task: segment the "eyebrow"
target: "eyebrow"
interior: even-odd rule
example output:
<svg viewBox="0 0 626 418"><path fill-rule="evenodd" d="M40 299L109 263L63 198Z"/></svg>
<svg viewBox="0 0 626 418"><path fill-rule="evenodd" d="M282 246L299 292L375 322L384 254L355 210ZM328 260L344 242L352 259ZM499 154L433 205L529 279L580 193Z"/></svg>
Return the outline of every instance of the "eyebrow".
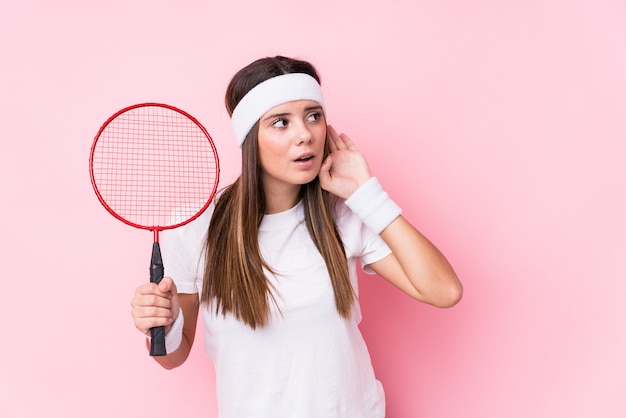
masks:
<svg viewBox="0 0 626 418"><path fill-rule="evenodd" d="M280 113L275 113L268 115L264 118L261 120L263 121L274 118L281 117L289 116L293 113L287 112L282 112ZM310 106L303 109L304 112L308 112L316 110L320 111L323 110L321 105L316 105L314 106Z"/></svg>

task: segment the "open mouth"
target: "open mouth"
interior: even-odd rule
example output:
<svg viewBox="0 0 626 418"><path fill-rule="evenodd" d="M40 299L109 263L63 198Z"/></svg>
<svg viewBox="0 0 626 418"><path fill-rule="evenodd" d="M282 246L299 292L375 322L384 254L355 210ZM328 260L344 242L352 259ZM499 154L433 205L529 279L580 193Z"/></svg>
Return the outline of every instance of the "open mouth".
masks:
<svg viewBox="0 0 626 418"><path fill-rule="evenodd" d="M305 162L310 160L314 158L314 155L308 154L300 157L295 160L297 162Z"/></svg>

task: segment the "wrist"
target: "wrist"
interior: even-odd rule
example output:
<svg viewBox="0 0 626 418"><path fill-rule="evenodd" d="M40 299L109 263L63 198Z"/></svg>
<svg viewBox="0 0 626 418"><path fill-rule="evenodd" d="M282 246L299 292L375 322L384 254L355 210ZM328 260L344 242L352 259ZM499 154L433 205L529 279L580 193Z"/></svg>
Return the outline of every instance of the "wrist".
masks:
<svg viewBox="0 0 626 418"><path fill-rule="evenodd" d="M376 177L371 177L358 188L345 202L348 207L354 212L369 229L379 234L402 213L401 209L389 196L383 189Z"/></svg>

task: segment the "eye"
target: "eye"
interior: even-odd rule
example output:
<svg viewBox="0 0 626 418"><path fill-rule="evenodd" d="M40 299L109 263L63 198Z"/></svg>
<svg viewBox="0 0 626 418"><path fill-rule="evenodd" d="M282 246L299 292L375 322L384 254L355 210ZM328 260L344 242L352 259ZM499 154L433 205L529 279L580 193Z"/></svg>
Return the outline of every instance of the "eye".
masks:
<svg viewBox="0 0 626 418"><path fill-rule="evenodd" d="M281 128L287 127L288 123L287 119L283 118L279 118L272 123L272 127Z"/></svg>
<svg viewBox="0 0 626 418"><path fill-rule="evenodd" d="M319 112L315 112L310 114L307 116L307 121L312 122L316 122L320 120L322 116L323 115Z"/></svg>

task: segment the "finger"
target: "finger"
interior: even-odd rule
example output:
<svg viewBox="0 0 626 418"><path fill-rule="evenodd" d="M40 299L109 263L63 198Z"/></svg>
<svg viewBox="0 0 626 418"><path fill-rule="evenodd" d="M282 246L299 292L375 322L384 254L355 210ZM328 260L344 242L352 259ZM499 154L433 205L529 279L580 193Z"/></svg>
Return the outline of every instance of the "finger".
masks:
<svg viewBox="0 0 626 418"><path fill-rule="evenodd" d="M173 295L177 294L177 291L176 286L174 282L171 277L166 276L162 279L158 285L158 289L163 293L169 293Z"/></svg>
<svg viewBox="0 0 626 418"><path fill-rule="evenodd" d="M321 187L326 191L332 180L330 171L332 166L332 157L329 155L323 163L320 169L319 175L318 175Z"/></svg>
<svg viewBox="0 0 626 418"><path fill-rule="evenodd" d="M343 133L339 135L339 137L346 148L350 150L357 150L357 148L356 146L349 137L349 136Z"/></svg>
<svg viewBox="0 0 626 418"><path fill-rule="evenodd" d="M167 327L173 323L173 317L160 317L152 316L150 317L135 317L134 320L135 327L143 333L150 336L150 329L156 327L162 326Z"/></svg>
<svg viewBox="0 0 626 418"><path fill-rule="evenodd" d="M330 170L332 166L332 157L329 155L324 161L321 166L319 176L320 176L320 180L324 180L330 177Z"/></svg>
<svg viewBox="0 0 626 418"><path fill-rule="evenodd" d="M131 301L131 306L135 307L154 306L169 308L172 303L171 292L164 293L159 291L157 285L151 282L149 285L144 285L139 287Z"/></svg>
<svg viewBox="0 0 626 418"><path fill-rule="evenodd" d="M329 130L327 134L327 145L329 152L330 153L331 153L335 152L337 148L336 147L332 135Z"/></svg>
<svg viewBox="0 0 626 418"><path fill-rule="evenodd" d="M137 319L160 318L171 318L173 313L169 307L149 306L137 306L132 309L133 316Z"/></svg>
<svg viewBox="0 0 626 418"><path fill-rule="evenodd" d="M171 292L161 292L157 284L148 282L143 284L137 288L134 296L131 301L131 313L136 328L146 335L150 335L150 328L161 326L169 326L173 321L173 302L171 298Z"/></svg>
<svg viewBox="0 0 626 418"><path fill-rule="evenodd" d="M131 314L137 327L151 328L153 321L157 320L166 324L172 321L173 317L173 310L169 305L168 307L152 305L134 305L131 310Z"/></svg>
<svg viewBox="0 0 626 418"><path fill-rule="evenodd" d="M133 306L131 313L136 328L148 335L151 328L158 326L169 326L173 321L173 311L169 307L149 306Z"/></svg>
<svg viewBox="0 0 626 418"><path fill-rule="evenodd" d="M146 281L136 288L136 294L149 294L158 293L160 294L165 293L159 290L159 287L157 283Z"/></svg>
<svg viewBox="0 0 626 418"><path fill-rule="evenodd" d="M147 282L143 284L136 289L136 295L147 295L154 294L160 296L169 298L177 294L177 289L175 284L171 278L166 276L159 283Z"/></svg>
<svg viewBox="0 0 626 418"><path fill-rule="evenodd" d="M336 130L331 126L334 145L337 149L341 150L345 149L352 150L357 150L357 148L349 137L349 136L344 133L338 134Z"/></svg>
<svg viewBox="0 0 626 418"><path fill-rule="evenodd" d="M330 125L329 124L328 129L328 130L330 141L329 145L330 147L331 152L340 149L341 142L342 142L339 135L335 129Z"/></svg>

